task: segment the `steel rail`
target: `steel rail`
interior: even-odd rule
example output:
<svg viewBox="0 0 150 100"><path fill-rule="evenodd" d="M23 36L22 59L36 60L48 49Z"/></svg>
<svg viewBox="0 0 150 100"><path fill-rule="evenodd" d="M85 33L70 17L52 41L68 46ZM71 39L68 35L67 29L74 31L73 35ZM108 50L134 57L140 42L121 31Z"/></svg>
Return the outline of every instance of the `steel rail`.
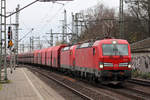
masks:
<svg viewBox="0 0 150 100"><path fill-rule="evenodd" d="M141 100L145 100L145 98L149 97L149 94L148 94L144 92L132 89L129 88L129 89L125 87L126 88L120 89L122 88L118 89L117 89L101 85L93 85L99 88L102 88L115 93L125 96L129 98L139 100L140 99ZM39 71L35 68L28 67L29 69L33 69L30 71L34 70L32 71L37 72L42 75L48 78L49 79L50 79L65 87L74 92L74 93L87 100L95 100L93 99L90 97L89 97L82 93L78 91L73 88L72 88L58 80L52 77L45 73L41 73L43 72L41 71L46 72L48 71L41 70ZM128 92L129 90L129 94ZM131 95L130 93L131 91Z"/></svg>
<svg viewBox="0 0 150 100"><path fill-rule="evenodd" d="M37 72L45 77L54 81L68 89L75 93L77 95L86 100L95 100L93 99L90 97L89 97L86 95L78 91L73 88L72 88L60 81L46 74L42 73L43 72L36 70L38 69L29 68L28 66L28 68Z"/></svg>
<svg viewBox="0 0 150 100"><path fill-rule="evenodd" d="M150 81L149 81L138 79L132 78L134 79L128 80L128 82L141 85L145 86L149 86L150 88Z"/></svg>

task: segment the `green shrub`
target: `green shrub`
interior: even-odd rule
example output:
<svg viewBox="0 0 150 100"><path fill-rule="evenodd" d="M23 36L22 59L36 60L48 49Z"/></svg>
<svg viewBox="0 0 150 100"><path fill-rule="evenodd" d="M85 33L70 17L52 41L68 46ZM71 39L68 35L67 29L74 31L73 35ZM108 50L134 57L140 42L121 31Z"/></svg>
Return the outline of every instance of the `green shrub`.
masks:
<svg viewBox="0 0 150 100"><path fill-rule="evenodd" d="M140 76L140 72L139 71L135 69L136 70L132 70L132 77L134 77L135 78Z"/></svg>
<svg viewBox="0 0 150 100"><path fill-rule="evenodd" d="M0 84L0 90L2 90L2 84Z"/></svg>
<svg viewBox="0 0 150 100"><path fill-rule="evenodd" d="M141 78L146 79L150 79L150 72L148 73L142 73L142 75L140 75Z"/></svg>
<svg viewBox="0 0 150 100"><path fill-rule="evenodd" d="M136 78L149 79L150 79L150 72L147 73L141 72L138 70L132 70L132 77Z"/></svg>

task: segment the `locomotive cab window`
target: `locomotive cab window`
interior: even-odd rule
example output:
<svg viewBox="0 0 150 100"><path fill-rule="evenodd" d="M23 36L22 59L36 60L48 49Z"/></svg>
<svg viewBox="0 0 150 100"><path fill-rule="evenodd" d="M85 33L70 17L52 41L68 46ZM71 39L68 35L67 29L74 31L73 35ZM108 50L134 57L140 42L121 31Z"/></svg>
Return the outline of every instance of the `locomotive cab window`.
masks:
<svg viewBox="0 0 150 100"><path fill-rule="evenodd" d="M61 50L64 51L70 50L70 47L66 47Z"/></svg>
<svg viewBox="0 0 150 100"><path fill-rule="evenodd" d="M85 48L92 47L93 43L84 43L80 45L76 48L78 49L81 48Z"/></svg>
<svg viewBox="0 0 150 100"><path fill-rule="evenodd" d="M114 55L118 55L127 56L128 54L128 44L114 44L116 45L112 44L104 44L102 45L103 53L104 56Z"/></svg>
<svg viewBox="0 0 150 100"><path fill-rule="evenodd" d="M89 43L84 43L79 47L81 48L85 48L89 46Z"/></svg>

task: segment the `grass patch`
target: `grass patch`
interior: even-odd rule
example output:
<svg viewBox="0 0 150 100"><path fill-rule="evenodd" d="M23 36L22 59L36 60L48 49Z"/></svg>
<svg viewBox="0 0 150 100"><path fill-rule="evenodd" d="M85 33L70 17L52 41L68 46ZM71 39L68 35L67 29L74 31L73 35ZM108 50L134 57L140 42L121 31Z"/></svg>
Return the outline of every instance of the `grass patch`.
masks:
<svg viewBox="0 0 150 100"><path fill-rule="evenodd" d="M0 92L2 89L2 84L0 84Z"/></svg>
<svg viewBox="0 0 150 100"><path fill-rule="evenodd" d="M137 70L132 70L132 77L136 78L149 79L150 79L150 72L144 73L145 72L141 72Z"/></svg>
<svg viewBox="0 0 150 100"><path fill-rule="evenodd" d="M9 80L2 80L4 81L0 81L0 84L8 84L12 82Z"/></svg>

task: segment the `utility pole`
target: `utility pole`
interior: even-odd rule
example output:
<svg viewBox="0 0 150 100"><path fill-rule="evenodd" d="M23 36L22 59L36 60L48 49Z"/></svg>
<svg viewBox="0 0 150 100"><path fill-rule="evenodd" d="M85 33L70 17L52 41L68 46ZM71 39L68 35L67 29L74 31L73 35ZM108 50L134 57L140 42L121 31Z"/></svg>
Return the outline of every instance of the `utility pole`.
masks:
<svg viewBox="0 0 150 100"><path fill-rule="evenodd" d="M63 44L64 42L64 36L65 38L64 34L64 30L65 26L64 27L64 22L62 22L62 36L63 34L62 39Z"/></svg>
<svg viewBox="0 0 150 100"><path fill-rule="evenodd" d="M75 43L77 39L77 31L76 33L77 29L77 24L75 20L75 18L77 19L76 20L78 19L76 17L78 17L76 16L72 13L72 42Z"/></svg>
<svg viewBox="0 0 150 100"><path fill-rule="evenodd" d="M17 5L16 12L17 12L16 15L16 32L17 38L16 43L17 41L16 49L17 47L16 52L16 58L18 58L18 43L19 31L19 11L18 13L20 6L21 5ZM18 61L16 60L17 65L18 63Z"/></svg>
<svg viewBox="0 0 150 100"><path fill-rule="evenodd" d="M124 15L123 12L124 14L123 9L124 5L123 2L124 4L123 0L120 0L120 4L119 13L119 20L120 34L120 38L124 39Z"/></svg>
<svg viewBox="0 0 150 100"><path fill-rule="evenodd" d="M31 37L29 38L30 42L30 52L32 51L31 47L32 49L32 45L31 41L32 43L32 38Z"/></svg>
<svg viewBox="0 0 150 100"><path fill-rule="evenodd" d="M74 14L72 12L72 34L74 34Z"/></svg>
<svg viewBox="0 0 150 100"><path fill-rule="evenodd" d="M78 34L78 13L76 13L75 16L75 28L76 38L77 40Z"/></svg>
<svg viewBox="0 0 150 100"><path fill-rule="evenodd" d="M30 37L30 52L34 50L34 37L32 37L34 36Z"/></svg>
<svg viewBox="0 0 150 100"><path fill-rule="evenodd" d="M149 16L148 26L149 30L148 28L149 34L148 32L149 35L148 36L150 37L150 0L148 0L148 18Z"/></svg>
<svg viewBox="0 0 150 100"><path fill-rule="evenodd" d="M67 13L65 9L64 12L64 27L65 39L67 42L67 34L66 36L67 30Z"/></svg>
<svg viewBox="0 0 150 100"><path fill-rule="evenodd" d="M17 4L16 13L16 30L15 37L14 50L14 70L16 68L16 64L18 64L17 58L18 56L18 39L19 25L19 10L20 6L18 5Z"/></svg>
<svg viewBox="0 0 150 100"><path fill-rule="evenodd" d="M34 49L34 37L32 35L32 52Z"/></svg>
<svg viewBox="0 0 150 100"><path fill-rule="evenodd" d="M42 47L41 44L41 40L39 35L39 49L43 48Z"/></svg>
<svg viewBox="0 0 150 100"><path fill-rule="evenodd" d="M52 28L50 34L51 32L50 36L51 34L50 38L51 36L50 45L51 46L53 46L53 37Z"/></svg>
<svg viewBox="0 0 150 100"><path fill-rule="evenodd" d="M50 33L46 33L46 34L50 34L50 46L53 46L53 32L51 28Z"/></svg>
<svg viewBox="0 0 150 100"><path fill-rule="evenodd" d="M67 41L67 35L66 37L67 29L67 14L65 9L64 12L64 20L62 22L62 35L63 33L62 40L63 44L65 41L66 39Z"/></svg>
<svg viewBox="0 0 150 100"><path fill-rule="evenodd" d="M21 45L23 45L22 49L23 47L23 54L24 52L24 46L25 48L24 44Z"/></svg>
<svg viewBox="0 0 150 100"><path fill-rule="evenodd" d="M2 38L2 15L0 21L1 19L0 23L1 21L0 31L1 29L0 34L0 82L1 80L1 74L2 70L1 72L2 68L2 47L3 43ZM2 0L1 1L1 16L2 14Z"/></svg>
<svg viewBox="0 0 150 100"><path fill-rule="evenodd" d="M58 43L58 33L56 36L56 40Z"/></svg>
<svg viewBox="0 0 150 100"><path fill-rule="evenodd" d="M0 59L0 80L2 80L1 74L2 70L1 72L2 68L2 59L4 59L4 69L5 75L4 80L8 80L7 77L7 69L6 54L6 0L1 0L1 16L2 14L1 19L1 29L0 38L1 42L0 40L1 44ZM2 44L4 40L5 45L4 43L4 56L1 55L3 55L2 52L3 49ZM3 35L4 35L4 39L3 40Z"/></svg>
<svg viewBox="0 0 150 100"><path fill-rule="evenodd" d="M22 46L23 54L24 52L24 47L25 47L23 42Z"/></svg>

